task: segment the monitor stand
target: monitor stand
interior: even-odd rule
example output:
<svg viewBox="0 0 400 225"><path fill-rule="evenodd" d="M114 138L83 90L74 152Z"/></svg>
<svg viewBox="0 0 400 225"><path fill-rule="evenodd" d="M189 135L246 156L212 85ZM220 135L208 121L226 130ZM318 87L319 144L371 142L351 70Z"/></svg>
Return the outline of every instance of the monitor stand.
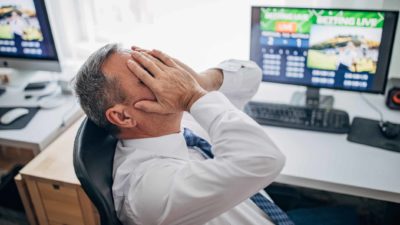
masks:
<svg viewBox="0 0 400 225"><path fill-rule="evenodd" d="M320 90L319 88L307 87L306 92L296 91L292 96L291 101L290 101L292 105L300 106L304 106L314 108L325 108L329 109L333 108L334 100L334 96L320 95Z"/></svg>
<svg viewBox="0 0 400 225"><path fill-rule="evenodd" d="M55 80L57 77L57 73L53 72L45 71L20 70L8 68L1 68L0 70L0 74L5 75L7 75L9 79L8 83L1 86L12 88L23 89L27 84L31 82L43 81L47 81Z"/></svg>
<svg viewBox="0 0 400 225"><path fill-rule="evenodd" d="M0 96L1 100L0 103L0 107L9 107L13 106L30 107L39 106L37 105L41 103L38 100L45 97L53 96L60 88L57 82L57 75L55 72L43 71L39 71L19 70L8 68L1 68L0 73L8 76L10 81L6 84L0 86L6 90L4 94ZM25 90L25 87L30 83L37 83L40 82L48 82L48 85L45 85L44 88L39 89L35 89Z"/></svg>

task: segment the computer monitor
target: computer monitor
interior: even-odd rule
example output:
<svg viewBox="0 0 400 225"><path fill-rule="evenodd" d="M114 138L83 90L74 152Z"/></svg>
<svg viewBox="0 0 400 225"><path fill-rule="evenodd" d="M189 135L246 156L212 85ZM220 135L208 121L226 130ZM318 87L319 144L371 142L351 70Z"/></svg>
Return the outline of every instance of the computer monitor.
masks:
<svg viewBox="0 0 400 225"><path fill-rule="evenodd" d="M15 69L27 70L61 71L59 60L54 42L44 0L2 0L0 3L0 67L7 67Z"/></svg>
<svg viewBox="0 0 400 225"><path fill-rule="evenodd" d="M396 11L341 9L304 8L278 7L274 6L253 6L251 22L251 43L250 58L262 68L263 74L263 81L306 86L311 96L319 98L319 88L325 88L374 93L384 93L388 74L398 15Z"/></svg>

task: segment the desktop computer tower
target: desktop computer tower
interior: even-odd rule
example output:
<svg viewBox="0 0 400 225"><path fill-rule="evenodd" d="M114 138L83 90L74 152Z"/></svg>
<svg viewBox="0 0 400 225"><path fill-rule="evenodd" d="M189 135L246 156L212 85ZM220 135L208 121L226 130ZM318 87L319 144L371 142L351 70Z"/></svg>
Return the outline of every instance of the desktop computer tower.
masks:
<svg viewBox="0 0 400 225"><path fill-rule="evenodd" d="M389 80L387 88L386 99L386 105L391 109L396 110L400 110L400 78L393 78Z"/></svg>

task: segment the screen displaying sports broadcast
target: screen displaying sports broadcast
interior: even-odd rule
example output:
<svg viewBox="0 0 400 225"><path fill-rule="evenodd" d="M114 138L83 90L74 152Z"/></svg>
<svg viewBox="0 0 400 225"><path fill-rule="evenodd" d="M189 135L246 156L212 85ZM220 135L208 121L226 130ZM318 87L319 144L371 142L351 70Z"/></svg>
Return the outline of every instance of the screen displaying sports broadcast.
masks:
<svg viewBox="0 0 400 225"><path fill-rule="evenodd" d="M387 74L387 68L380 68L388 65L391 49L382 51L392 47L393 37L383 38L384 30L392 29L392 33L386 35L393 35L397 16L390 12L344 10L330 9L279 8L275 7L254 7L252 13L251 59L258 63L263 71L263 80L267 81L319 87L376 92L380 92L384 85ZM389 40L385 47L381 47L383 40ZM392 17L396 18L394 22Z"/></svg>
<svg viewBox="0 0 400 225"><path fill-rule="evenodd" d="M45 12L43 1L35 0L0 0L0 56L24 58L42 58L47 59L56 57L55 46L51 34L50 27L48 23L46 11Z"/></svg>

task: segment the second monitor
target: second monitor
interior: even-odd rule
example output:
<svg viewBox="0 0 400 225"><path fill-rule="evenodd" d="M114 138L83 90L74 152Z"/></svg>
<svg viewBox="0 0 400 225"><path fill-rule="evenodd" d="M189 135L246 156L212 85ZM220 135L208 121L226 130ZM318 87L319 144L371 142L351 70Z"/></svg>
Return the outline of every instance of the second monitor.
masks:
<svg viewBox="0 0 400 225"><path fill-rule="evenodd" d="M258 64L263 70L263 81L307 86L311 88L328 88L375 93L383 93L385 89L396 27L398 12L390 11L376 11L341 9L290 8L284 7L252 7L251 42L250 58Z"/></svg>

